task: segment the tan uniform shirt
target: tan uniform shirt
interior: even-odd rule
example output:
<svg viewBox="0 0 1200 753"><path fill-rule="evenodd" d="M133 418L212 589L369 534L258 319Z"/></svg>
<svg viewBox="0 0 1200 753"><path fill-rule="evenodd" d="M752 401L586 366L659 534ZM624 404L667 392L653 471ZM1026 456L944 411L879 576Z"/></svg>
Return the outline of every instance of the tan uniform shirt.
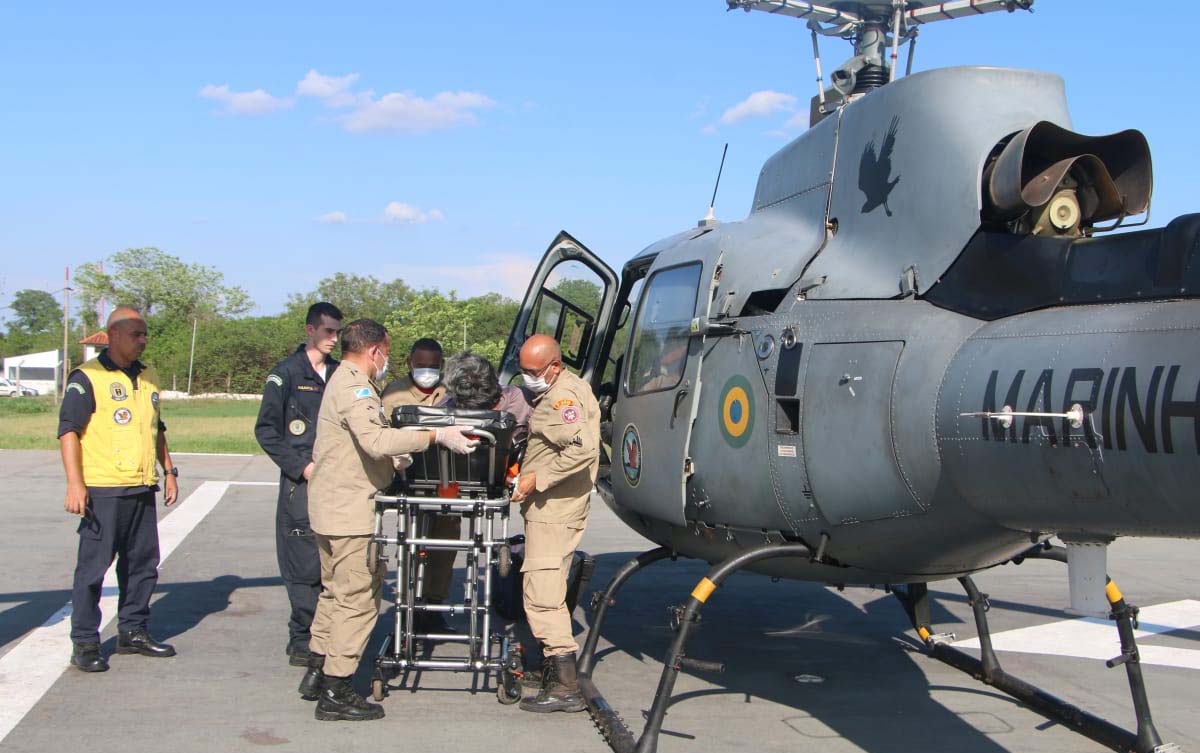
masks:
<svg viewBox="0 0 1200 753"><path fill-rule="evenodd" d="M535 399L534 409L529 421L529 439L521 473L535 472L535 490L520 505L525 520L546 523L571 523L585 520L589 511L590 497L598 473L600 414L598 404L588 384L572 373L563 370L548 391Z"/></svg>
<svg viewBox="0 0 1200 753"><path fill-rule="evenodd" d="M392 456L423 451L430 445L432 433L424 430L392 429L384 418L378 390L365 371L345 360L330 378L325 388L317 423L313 458L315 465L309 484L309 514L312 531L327 536L347 536L366 535L374 532L374 494L391 483L394 473Z"/></svg>
<svg viewBox="0 0 1200 753"><path fill-rule="evenodd" d="M440 381L429 394L421 390L412 380L411 375L406 375L394 379L383 392L382 398L385 414L390 419L394 408L401 405L416 405L437 406L445 399L447 392L446 387Z"/></svg>

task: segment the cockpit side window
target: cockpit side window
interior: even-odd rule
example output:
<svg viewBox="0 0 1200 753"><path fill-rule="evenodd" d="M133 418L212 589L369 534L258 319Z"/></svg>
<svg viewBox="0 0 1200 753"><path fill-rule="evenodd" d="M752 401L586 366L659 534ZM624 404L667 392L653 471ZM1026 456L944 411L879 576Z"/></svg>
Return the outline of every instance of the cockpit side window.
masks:
<svg viewBox="0 0 1200 753"><path fill-rule="evenodd" d="M630 396L675 388L679 383L686 368L689 340L689 325L694 314L702 265L688 264L657 271L648 280L641 298L629 350L626 390Z"/></svg>

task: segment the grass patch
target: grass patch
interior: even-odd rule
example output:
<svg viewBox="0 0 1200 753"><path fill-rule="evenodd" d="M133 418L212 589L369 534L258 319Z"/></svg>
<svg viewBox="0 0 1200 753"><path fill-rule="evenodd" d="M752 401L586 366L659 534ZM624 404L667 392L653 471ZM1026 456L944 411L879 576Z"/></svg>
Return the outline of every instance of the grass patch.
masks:
<svg viewBox="0 0 1200 753"><path fill-rule="evenodd" d="M162 407L163 420L168 427L167 436L171 450L175 452L262 453L252 432L260 404L256 401L210 399L164 401ZM57 449L58 413L50 397L0 399L0 449Z"/></svg>

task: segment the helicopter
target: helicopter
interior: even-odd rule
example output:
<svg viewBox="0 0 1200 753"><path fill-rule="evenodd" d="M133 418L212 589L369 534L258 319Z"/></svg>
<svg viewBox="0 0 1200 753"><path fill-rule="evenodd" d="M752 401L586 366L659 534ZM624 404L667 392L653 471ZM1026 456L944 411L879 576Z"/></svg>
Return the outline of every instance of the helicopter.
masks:
<svg viewBox="0 0 1200 753"><path fill-rule="evenodd" d="M896 596L927 652L1104 746L1141 753L1177 749L1160 739L1149 709L1134 634L1138 612L1106 573L1106 547L1119 536L1200 537L1200 325L1200 215L1182 215L1159 229L1128 230L1148 221L1153 181L1149 145L1136 129L1097 137L1073 132L1062 79L1052 73L960 66L911 74L915 41L924 25L988 13L1031 10L1032 0L958 0L954 2L727 0L729 10L759 11L803 21L811 33L817 81L808 130L769 157L761 169L749 217L724 224L711 217L645 248L617 272L565 231L552 242L533 277L504 354L501 379L516 378L519 345L532 333L552 334L562 345L564 363L590 382L601 399L606 447L596 492L621 520L658 546L626 564L594 601L595 617L578 666L590 712L614 751L654 751L679 669L715 669L686 655L687 637L709 596L736 570L845 587L884 584ZM1005 672L991 646L986 601L970 574L1032 557L1066 563L1073 613L1114 619L1122 651L1108 665L1125 667L1138 726L1132 733ZM714 565L672 620L676 632L645 727L637 739L600 693L592 675L596 640L615 593L638 570L680 556ZM972 607L981 646L978 658L952 646L931 624L927 583L958 578ZM821 35L850 41L855 54L823 80L818 42ZM587 304L558 285L566 266L586 269L600 292ZM898 75L900 46L908 48L907 75Z"/></svg>

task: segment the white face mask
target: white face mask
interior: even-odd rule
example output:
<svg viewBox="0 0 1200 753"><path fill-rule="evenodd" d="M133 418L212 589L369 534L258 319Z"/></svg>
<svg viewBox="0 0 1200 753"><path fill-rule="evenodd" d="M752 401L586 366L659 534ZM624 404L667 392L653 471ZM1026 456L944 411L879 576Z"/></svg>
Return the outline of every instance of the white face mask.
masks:
<svg viewBox="0 0 1200 753"><path fill-rule="evenodd" d="M389 365L389 360L385 356L382 366L378 367L374 375L375 382L381 382L385 377L388 371ZM374 358L372 362L374 365Z"/></svg>
<svg viewBox="0 0 1200 753"><path fill-rule="evenodd" d="M525 387L536 394L540 394L545 392L549 389L550 385L546 378L551 366L549 364L545 369L536 376L531 376L527 373L522 373L522 377L524 382Z"/></svg>
<svg viewBox="0 0 1200 753"><path fill-rule="evenodd" d="M412 371L412 379L417 386L423 389L429 389L435 386L441 380L441 374L439 369L431 368L414 368Z"/></svg>
<svg viewBox="0 0 1200 753"><path fill-rule="evenodd" d="M532 377L526 374L522 375L525 387L536 394L541 394L549 389L549 385L546 381L544 376Z"/></svg>

